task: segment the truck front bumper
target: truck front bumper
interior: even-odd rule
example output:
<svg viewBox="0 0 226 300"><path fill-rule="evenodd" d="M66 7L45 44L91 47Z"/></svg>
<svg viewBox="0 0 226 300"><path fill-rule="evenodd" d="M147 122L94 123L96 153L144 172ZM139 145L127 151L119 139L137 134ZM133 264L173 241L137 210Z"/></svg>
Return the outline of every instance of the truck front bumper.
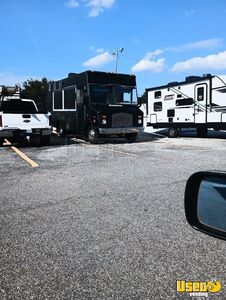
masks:
<svg viewBox="0 0 226 300"><path fill-rule="evenodd" d="M29 130L11 129L2 129L4 130L0 130L0 138L8 138L17 136L21 137L32 136L49 136L52 134L52 130L50 129L39 129Z"/></svg>
<svg viewBox="0 0 226 300"><path fill-rule="evenodd" d="M122 135L126 134L139 133L144 131L144 127L121 127L119 128L99 128L99 133L105 135Z"/></svg>

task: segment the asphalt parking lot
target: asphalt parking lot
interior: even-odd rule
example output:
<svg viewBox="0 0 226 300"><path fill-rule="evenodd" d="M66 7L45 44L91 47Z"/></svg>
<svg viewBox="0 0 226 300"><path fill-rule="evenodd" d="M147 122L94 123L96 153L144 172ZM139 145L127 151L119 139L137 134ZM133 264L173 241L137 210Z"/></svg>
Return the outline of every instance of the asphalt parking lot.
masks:
<svg viewBox="0 0 226 300"><path fill-rule="evenodd" d="M191 228L185 220L183 197L187 178L197 170L226 170L226 133L211 133L208 138L198 139L193 132L186 132L178 139L168 139L164 132L140 135L136 143L130 144L122 140L92 145L73 138L53 137L51 145L47 147L26 146L19 149L38 165L34 167L15 153L8 144L0 149L1 174L0 221L1 228L0 259L0 299L142 299L193 299L188 295L176 293L176 280L208 281L214 279L219 280L223 287L219 294L211 294L209 299L226 299L226 258L225 254L226 242L205 235Z"/></svg>

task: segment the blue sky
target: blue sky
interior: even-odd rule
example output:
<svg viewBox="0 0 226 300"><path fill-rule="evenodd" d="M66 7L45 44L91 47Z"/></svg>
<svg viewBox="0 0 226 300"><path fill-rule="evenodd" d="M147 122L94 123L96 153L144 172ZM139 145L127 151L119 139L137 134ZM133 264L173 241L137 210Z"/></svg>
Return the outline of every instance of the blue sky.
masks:
<svg viewBox="0 0 226 300"><path fill-rule="evenodd" d="M201 75L205 73L226 74L226 0L172 0L168 1L158 0L67 0L0 0L0 7L1 14L0 23L0 84L12 84L21 82L29 78L39 78L46 77L53 80L66 77L69 72L81 72L88 69L113 72L115 68L115 58L112 54L112 50L124 48L119 58L118 71L122 73L134 73L137 77L138 90L141 95L145 88L151 87L172 81L183 80L186 75Z"/></svg>

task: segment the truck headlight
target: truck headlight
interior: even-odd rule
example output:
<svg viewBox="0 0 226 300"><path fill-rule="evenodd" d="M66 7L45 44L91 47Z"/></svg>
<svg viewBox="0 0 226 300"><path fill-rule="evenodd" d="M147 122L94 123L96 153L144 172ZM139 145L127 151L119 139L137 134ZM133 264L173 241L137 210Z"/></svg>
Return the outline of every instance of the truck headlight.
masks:
<svg viewBox="0 0 226 300"><path fill-rule="evenodd" d="M142 124L142 119L138 119L137 123L138 121L138 124Z"/></svg>
<svg viewBox="0 0 226 300"><path fill-rule="evenodd" d="M106 119L102 119L102 124L105 125L106 125L107 122Z"/></svg>

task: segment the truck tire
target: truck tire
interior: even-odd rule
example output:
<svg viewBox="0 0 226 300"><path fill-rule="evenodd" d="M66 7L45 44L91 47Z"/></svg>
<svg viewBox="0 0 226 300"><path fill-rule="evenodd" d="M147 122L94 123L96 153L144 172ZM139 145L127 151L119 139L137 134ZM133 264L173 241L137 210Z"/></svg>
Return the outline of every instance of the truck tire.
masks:
<svg viewBox="0 0 226 300"><path fill-rule="evenodd" d="M97 130L92 127L89 127L87 131L87 134L88 140L90 143L91 144L96 144L98 140L99 136L98 132L97 131Z"/></svg>
<svg viewBox="0 0 226 300"><path fill-rule="evenodd" d="M5 138L0 138L0 147L3 147L4 139Z"/></svg>
<svg viewBox="0 0 226 300"><path fill-rule="evenodd" d="M131 143L135 142L137 137L137 133L131 133L133 134L128 134L126 135L126 139L127 139L129 143Z"/></svg>
<svg viewBox="0 0 226 300"><path fill-rule="evenodd" d="M178 128L174 127L170 127L168 131L168 137L171 138L177 138L178 136Z"/></svg>
<svg viewBox="0 0 226 300"><path fill-rule="evenodd" d="M201 127L197 128L197 136L200 137L206 137L208 133L208 129L205 127Z"/></svg>

